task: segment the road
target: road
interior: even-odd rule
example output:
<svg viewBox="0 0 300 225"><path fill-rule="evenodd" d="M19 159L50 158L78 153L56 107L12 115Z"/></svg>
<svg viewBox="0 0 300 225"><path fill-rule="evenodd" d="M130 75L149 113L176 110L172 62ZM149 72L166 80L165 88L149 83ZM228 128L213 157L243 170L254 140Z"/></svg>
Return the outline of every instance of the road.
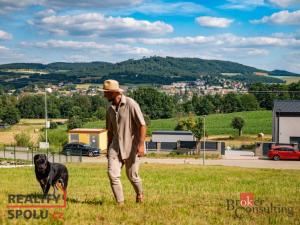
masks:
<svg viewBox="0 0 300 225"><path fill-rule="evenodd" d="M233 166L251 168L258 168L281 169L295 169L300 170L300 161L290 161L292 160L287 161L279 160L281 161L276 161L264 159L259 159L252 154L243 152L243 154L234 154L237 152L233 152L233 155L227 154L221 159L209 159L205 161L205 165L210 165ZM147 163L170 164L181 164L202 165L202 159L194 159L172 158L151 158L143 157L141 159L141 163ZM102 156L100 157L92 157L94 158L86 157L82 157L82 163L107 163L107 159ZM62 156L55 155L55 162L79 162L79 157L75 156L70 157L69 155L68 157L61 155ZM17 158L18 159L23 159L27 160L27 159L31 160L31 154L19 152ZM5 158L14 158L12 154L6 153ZM0 152L0 157L3 157L3 152ZM50 162L53 159L50 157Z"/></svg>
<svg viewBox="0 0 300 225"><path fill-rule="evenodd" d="M276 161L264 159L259 159L256 157L249 159L218 159L214 160L210 159L205 161L205 165L214 165L229 166L233 166L251 168L258 168L281 169L295 169L300 170L300 161ZM146 163L169 164L185 164L198 165L202 165L202 159L181 159L175 158L171 159L167 158L147 158L145 157L141 159L141 163ZM84 157L82 162L93 163L105 163L108 161L104 158L99 157L97 158L92 158Z"/></svg>

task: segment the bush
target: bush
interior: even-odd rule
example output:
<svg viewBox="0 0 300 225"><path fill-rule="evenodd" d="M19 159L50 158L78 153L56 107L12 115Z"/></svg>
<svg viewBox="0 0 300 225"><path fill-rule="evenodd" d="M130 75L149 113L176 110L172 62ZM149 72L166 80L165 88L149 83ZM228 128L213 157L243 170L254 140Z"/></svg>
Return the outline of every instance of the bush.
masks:
<svg viewBox="0 0 300 225"><path fill-rule="evenodd" d="M50 125L50 129L55 129L59 126L58 125L56 122L52 122L51 120Z"/></svg>
<svg viewBox="0 0 300 225"><path fill-rule="evenodd" d="M16 134L14 138L17 146L28 147L29 147L33 146L33 142L32 144L31 139L29 135L23 132L22 133Z"/></svg>
<svg viewBox="0 0 300 225"><path fill-rule="evenodd" d="M107 119L106 118L106 108L102 107L99 107L94 114L95 117L101 120Z"/></svg>
<svg viewBox="0 0 300 225"><path fill-rule="evenodd" d="M54 147L60 147L67 143L68 141L68 136L66 131L64 130L58 129L54 129L52 130L48 130L48 140L50 147L56 146ZM39 141L41 142L45 142L45 133L41 133L39 137Z"/></svg>
<svg viewBox="0 0 300 225"><path fill-rule="evenodd" d="M68 122L67 126L68 130L74 129L77 128L81 128L83 125L83 121L78 117L71 117Z"/></svg>

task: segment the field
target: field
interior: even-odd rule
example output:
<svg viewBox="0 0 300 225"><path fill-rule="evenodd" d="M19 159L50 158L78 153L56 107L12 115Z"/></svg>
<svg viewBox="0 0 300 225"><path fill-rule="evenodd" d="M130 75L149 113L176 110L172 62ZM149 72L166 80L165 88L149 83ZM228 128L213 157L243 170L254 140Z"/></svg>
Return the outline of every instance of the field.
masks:
<svg viewBox="0 0 300 225"><path fill-rule="evenodd" d="M206 132L208 136L208 139L212 139L226 142L226 145L234 146L238 146L242 144L252 144L256 141L258 141L257 134L261 132L267 134L264 140L267 141L271 140L272 126L272 111L251 111L249 112L240 112L225 114L212 114L207 116L206 121ZM15 125L8 129L0 131L0 144L10 144L14 143L14 135L18 133L25 132L31 136L33 142L37 143L41 131L36 131L44 127L44 119L22 119L19 124ZM167 119L151 120L151 124L148 128L148 135L151 135L152 131L159 130L174 130L178 121L178 118ZM60 140L66 140L66 133L67 129L66 125L62 125L57 128L48 132L51 145L59 146ZM238 132L231 127L231 121L236 116L240 116L244 118L245 122L245 126L243 130L243 137L237 137ZM105 128L105 121L99 121L89 122L83 125L86 128ZM55 119L52 121L64 121L66 120Z"/></svg>
<svg viewBox="0 0 300 225"><path fill-rule="evenodd" d="M122 179L125 196L125 207L121 208L115 205L106 172L106 164L68 164L70 179L66 209L49 209L49 213L58 212L64 213L64 221L50 219L8 219L6 206L8 199L8 194L32 194L40 192L40 188L35 178L33 168L1 169L0 178L1 182L0 197L0 224L109 224L178 224L182 225L205 224L232 224L243 224L247 225L266 224L300 224L300 198L299 194L300 178L298 171L288 170L253 169L214 166L172 165L165 165L145 164L141 165L141 175L143 179L145 202L141 205L134 203L135 197L133 189L123 173ZM249 192L254 193L254 200L261 200L256 206L245 209L239 208L236 216L231 204L227 204L234 200L239 200L240 193ZM276 206L282 210L266 210Z"/></svg>
<svg viewBox="0 0 300 225"><path fill-rule="evenodd" d="M23 133L29 134L33 143L38 143L39 138L41 131L41 130L45 125L45 120L43 119L21 119L19 123L9 128L2 130L0 130L0 145L3 144L11 145L15 143L15 142L14 138L16 134ZM67 120L65 119L52 119L52 121L59 122L64 122Z"/></svg>
<svg viewBox="0 0 300 225"><path fill-rule="evenodd" d="M234 136L238 134L237 130L234 130L231 126L231 122L234 117L239 116L245 119L245 126L243 132L245 134L249 134L256 135L261 132L265 134L272 134L272 111L250 111L248 112L240 112L224 114L212 114L207 116L206 121L206 131L208 135L230 135ZM178 118L172 118L170 119L164 119L152 120L148 130L149 135L152 131L159 130L174 130L178 122ZM98 121L96 122L92 122L85 124L85 127L93 128L100 127L104 127L105 125L104 121Z"/></svg>
<svg viewBox="0 0 300 225"><path fill-rule="evenodd" d="M287 82L285 83L287 84L296 83L300 81L300 77L298 76L270 76L272 77L281 79Z"/></svg>

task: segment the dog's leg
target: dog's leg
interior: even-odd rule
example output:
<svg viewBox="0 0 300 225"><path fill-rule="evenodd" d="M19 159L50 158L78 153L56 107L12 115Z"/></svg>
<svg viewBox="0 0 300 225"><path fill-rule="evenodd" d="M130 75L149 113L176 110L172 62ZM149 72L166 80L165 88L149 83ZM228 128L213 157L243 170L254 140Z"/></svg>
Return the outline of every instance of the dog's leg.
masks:
<svg viewBox="0 0 300 225"><path fill-rule="evenodd" d="M39 180L39 183L41 187L43 192L44 192L45 187L44 184L44 183Z"/></svg>
<svg viewBox="0 0 300 225"><path fill-rule="evenodd" d="M56 190L57 188L55 183L53 186L53 191L54 189L53 193L55 197L56 196L55 193L56 195Z"/></svg>
<svg viewBox="0 0 300 225"><path fill-rule="evenodd" d="M48 194L50 187L51 186L49 182L47 182L46 186L45 184L44 192L44 196L46 196Z"/></svg>

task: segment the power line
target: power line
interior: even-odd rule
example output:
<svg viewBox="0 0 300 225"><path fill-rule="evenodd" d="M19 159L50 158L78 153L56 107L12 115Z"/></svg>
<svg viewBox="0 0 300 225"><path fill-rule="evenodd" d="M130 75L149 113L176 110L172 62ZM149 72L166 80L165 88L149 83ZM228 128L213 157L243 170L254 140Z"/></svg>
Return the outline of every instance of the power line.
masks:
<svg viewBox="0 0 300 225"><path fill-rule="evenodd" d="M238 92L253 93L300 93L300 91L240 91Z"/></svg>

